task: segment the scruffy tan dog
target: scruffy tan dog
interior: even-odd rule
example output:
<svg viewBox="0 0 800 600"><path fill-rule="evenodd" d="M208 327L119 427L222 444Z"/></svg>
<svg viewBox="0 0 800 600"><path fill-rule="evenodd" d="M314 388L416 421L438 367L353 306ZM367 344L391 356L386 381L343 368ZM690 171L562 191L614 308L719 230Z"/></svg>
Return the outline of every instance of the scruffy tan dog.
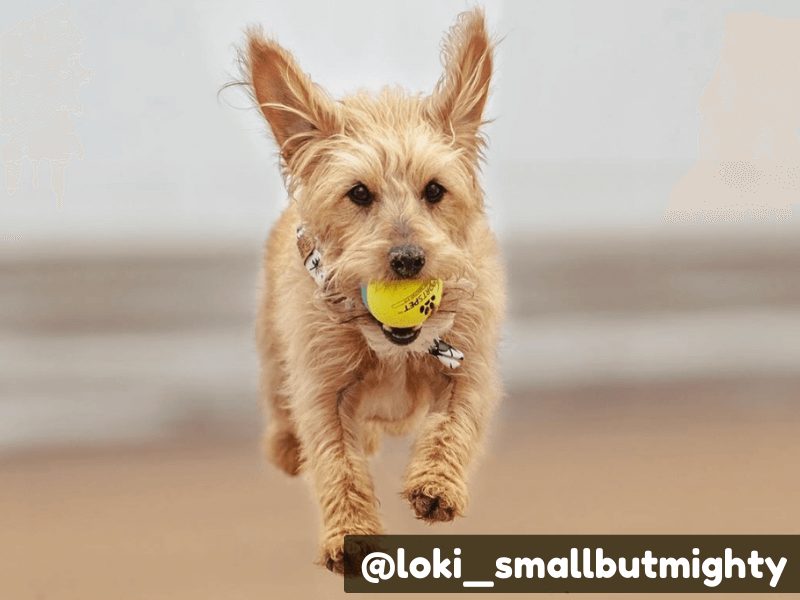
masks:
<svg viewBox="0 0 800 600"><path fill-rule="evenodd" d="M399 434L418 428L418 436L406 474L403 493L417 517L429 521L449 521L465 512L468 494L465 478L500 393L496 362L499 325L504 305L504 280L496 242L488 226L478 174L483 145L480 129L492 72L492 47L480 9L462 14L445 38L443 49L444 74L429 97L389 88L374 95L361 92L335 102L309 79L286 50L254 29L249 32L245 60L246 78L278 144L291 201L270 234L266 248L264 293L257 326L263 370L263 392L272 411L265 440L271 461L291 475L307 470L321 506L323 522L321 562L333 571L343 571L343 535L383 532L366 457L375 450L382 431ZM361 286L371 280L442 279L445 288L440 307L420 328L385 328L370 315L361 300Z"/></svg>

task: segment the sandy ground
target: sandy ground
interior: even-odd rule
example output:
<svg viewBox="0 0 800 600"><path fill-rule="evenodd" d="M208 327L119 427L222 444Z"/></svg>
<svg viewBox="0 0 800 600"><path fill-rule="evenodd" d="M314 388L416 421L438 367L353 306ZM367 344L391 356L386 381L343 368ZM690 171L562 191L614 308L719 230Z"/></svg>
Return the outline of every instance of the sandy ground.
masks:
<svg viewBox="0 0 800 600"><path fill-rule="evenodd" d="M397 494L407 449L404 443L391 439L373 465L388 531L398 533L798 533L800 437L800 412L796 403L800 381L751 383L704 383L675 386L584 389L567 394L547 392L509 398L500 411L488 454L474 479L473 500L467 517L454 524L431 528L416 521ZM262 463L255 434L236 438L188 436L170 444L28 452L10 456L0 465L0 555L0 597L12 599L171 599L335 598L343 595L341 580L313 564L318 514L303 480L288 478ZM746 401L755 393L761 401L757 406Z"/></svg>

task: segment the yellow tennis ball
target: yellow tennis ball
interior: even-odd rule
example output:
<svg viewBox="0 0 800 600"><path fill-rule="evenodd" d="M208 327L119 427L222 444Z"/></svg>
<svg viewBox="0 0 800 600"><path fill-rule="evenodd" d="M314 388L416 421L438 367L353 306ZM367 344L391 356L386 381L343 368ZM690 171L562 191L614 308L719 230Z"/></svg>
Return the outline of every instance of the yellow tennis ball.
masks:
<svg viewBox="0 0 800 600"><path fill-rule="evenodd" d="M442 297L443 285L440 279L423 280L372 281L362 288L362 298L367 309L379 322L390 327L402 328L415 327L422 324L434 311L438 307Z"/></svg>

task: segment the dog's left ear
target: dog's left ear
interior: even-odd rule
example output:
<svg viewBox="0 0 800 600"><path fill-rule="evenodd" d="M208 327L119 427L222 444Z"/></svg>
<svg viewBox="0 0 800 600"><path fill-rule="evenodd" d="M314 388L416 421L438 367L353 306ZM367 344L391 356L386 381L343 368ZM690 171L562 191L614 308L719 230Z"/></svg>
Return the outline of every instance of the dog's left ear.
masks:
<svg viewBox="0 0 800 600"><path fill-rule="evenodd" d="M264 37L259 29L251 28L248 32L247 46L245 54L244 70L256 101L270 126L284 160L287 164L298 150L317 140L322 139L336 132L341 125L336 103L301 70L291 53L271 39Z"/></svg>
<svg viewBox="0 0 800 600"><path fill-rule="evenodd" d="M444 38L442 48L442 60L445 71L430 98L430 110L432 119L443 127L446 133L453 135L457 143L473 148L479 145L478 130L483 121L483 112L488 96L493 64L493 45L487 33L483 9L476 8L459 15L456 21Z"/></svg>

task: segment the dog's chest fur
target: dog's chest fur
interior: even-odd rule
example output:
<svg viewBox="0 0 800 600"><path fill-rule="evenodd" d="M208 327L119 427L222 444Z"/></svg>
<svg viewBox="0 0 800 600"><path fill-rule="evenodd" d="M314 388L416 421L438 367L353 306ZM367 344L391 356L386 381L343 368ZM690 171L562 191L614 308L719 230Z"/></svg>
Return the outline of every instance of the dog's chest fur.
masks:
<svg viewBox="0 0 800 600"><path fill-rule="evenodd" d="M378 363L364 375L359 387L360 401L360 412L365 419L379 424L392 433L402 434L413 428L427 412L435 398L439 397L448 384L448 380L443 376L425 368L422 361L412 360L389 361Z"/></svg>

